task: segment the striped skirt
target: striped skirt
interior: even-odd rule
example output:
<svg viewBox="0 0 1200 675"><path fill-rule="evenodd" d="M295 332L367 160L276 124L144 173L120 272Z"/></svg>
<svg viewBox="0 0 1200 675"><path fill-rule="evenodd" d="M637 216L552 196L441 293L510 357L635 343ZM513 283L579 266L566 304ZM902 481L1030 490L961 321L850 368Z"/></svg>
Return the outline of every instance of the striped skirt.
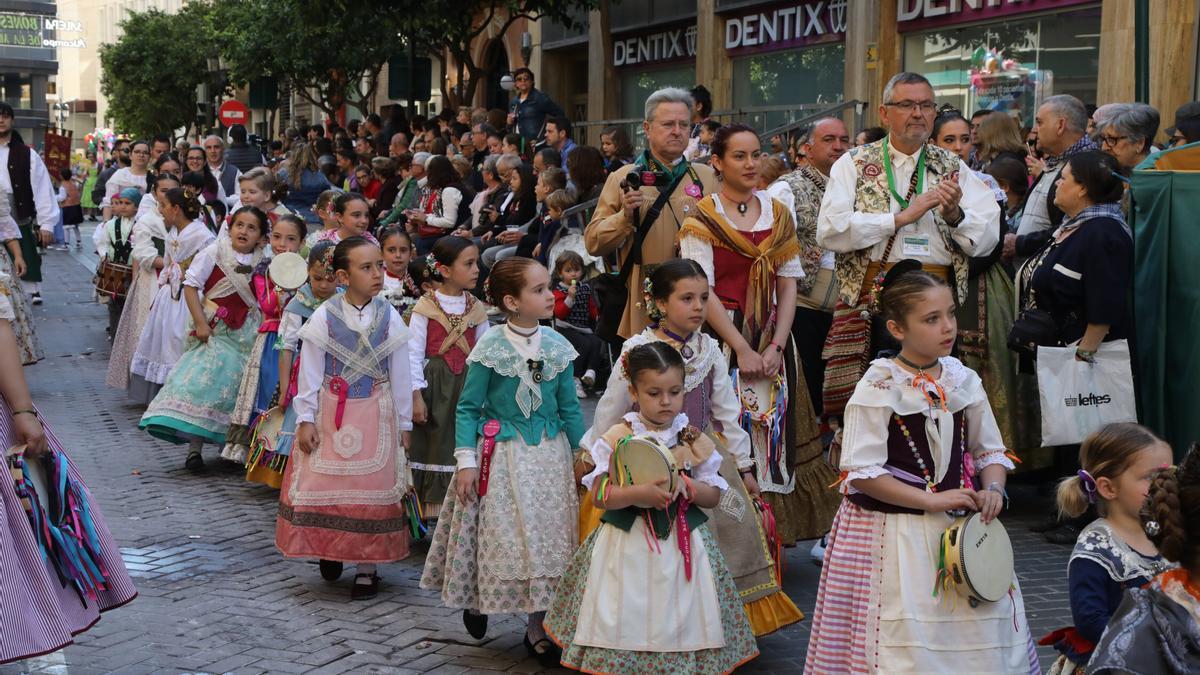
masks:
<svg viewBox="0 0 1200 675"><path fill-rule="evenodd" d="M98 621L100 612L118 607L132 600L137 593L128 574L116 543L110 534L99 509L89 493L85 495L100 541L100 562L106 573L106 589L99 593L97 602L83 603L72 587L64 587L51 563L44 561L33 534L30 521L17 495L11 479L6 472L0 480L0 515L5 521L0 530L0 663L27 658L55 651L71 643L74 635L84 632ZM0 451L17 445L10 407L0 396ZM58 452L63 452L61 444L47 425L45 429L49 447ZM83 483L77 470L68 458L69 471L73 479Z"/></svg>
<svg viewBox="0 0 1200 675"><path fill-rule="evenodd" d="M889 514L865 510L844 499L830 533L816 602L804 673L914 673L963 672L964 663L972 673L1041 673L1015 574L1009 598L972 607L952 590L933 596L938 539L952 521L946 514Z"/></svg>

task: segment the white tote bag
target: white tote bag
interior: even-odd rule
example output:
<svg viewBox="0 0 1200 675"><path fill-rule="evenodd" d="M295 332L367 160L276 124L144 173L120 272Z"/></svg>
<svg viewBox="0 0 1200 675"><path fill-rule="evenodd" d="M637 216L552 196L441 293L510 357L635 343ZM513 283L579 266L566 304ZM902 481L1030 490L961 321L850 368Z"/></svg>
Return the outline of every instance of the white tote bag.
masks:
<svg viewBox="0 0 1200 675"><path fill-rule="evenodd" d="M1087 436L1108 423L1137 422L1128 340L1115 340L1102 344L1095 356L1095 363L1076 361L1076 347L1038 347L1037 372L1042 422L1042 446L1047 447L1081 443Z"/></svg>

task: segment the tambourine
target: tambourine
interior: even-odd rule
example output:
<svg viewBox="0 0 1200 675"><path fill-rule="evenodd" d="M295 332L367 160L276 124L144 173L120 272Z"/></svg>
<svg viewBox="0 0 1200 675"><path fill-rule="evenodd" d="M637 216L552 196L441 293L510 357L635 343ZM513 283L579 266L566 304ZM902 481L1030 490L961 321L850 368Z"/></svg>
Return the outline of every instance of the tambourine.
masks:
<svg viewBox="0 0 1200 675"><path fill-rule="evenodd" d="M943 535L941 544L945 567L939 574L939 583L943 575L948 578L947 584L969 599L973 606L981 602L996 602L1007 595L1011 587L1014 571L1013 549L1007 531L997 518L984 525L979 512L955 520Z"/></svg>
<svg viewBox="0 0 1200 675"><path fill-rule="evenodd" d="M660 487L666 491L673 494L676 488L678 471L672 451L653 438L636 436L630 436L618 443L610 460L610 474L615 484L621 486L652 484L664 480L668 481Z"/></svg>
<svg viewBox="0 0 1200 675"><path fill-rule="evenodd" d="M254 427L254 435L251 443L251 447L261 447L263 451L273 453L275 449L275 445L283 427L285 414L281 407L275 406L262 413Z"/></svg>
<svg viewBox="0 0 1200 675"><path fill-rule="evenodd" d="M307 264L303 257L296 253L290 252L285 252L274 256L268 267L271 280L278 287L287 291L294 291L300 288L307 281L308 275Z"/></svg>

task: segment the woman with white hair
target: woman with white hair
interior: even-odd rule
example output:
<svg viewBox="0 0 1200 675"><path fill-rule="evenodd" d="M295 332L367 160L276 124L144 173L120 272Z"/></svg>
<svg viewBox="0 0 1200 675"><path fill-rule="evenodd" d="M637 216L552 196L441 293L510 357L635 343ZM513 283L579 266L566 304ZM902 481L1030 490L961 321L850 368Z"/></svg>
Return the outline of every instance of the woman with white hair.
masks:
<svg viewBox="0 0 1200 675"><path fill-rule="evenodd" d="M1123 169L1127 171L1132 170L1151 153L1154 139L1158 132L1160 121L1159 112L1152 106L1140 103L1120 105L1114 113L1106 117L1103 124L1097 119L1098 136L1097 142L1103 150L1114 157Z"/></svg>

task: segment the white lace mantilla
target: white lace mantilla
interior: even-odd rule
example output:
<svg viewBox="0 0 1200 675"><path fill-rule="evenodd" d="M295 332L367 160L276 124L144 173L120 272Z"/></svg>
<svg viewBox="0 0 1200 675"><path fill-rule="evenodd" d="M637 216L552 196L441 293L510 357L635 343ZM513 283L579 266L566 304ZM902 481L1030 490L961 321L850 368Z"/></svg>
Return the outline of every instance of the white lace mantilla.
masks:
<svg viewBox="0 0 1200 675"><path fill-rule="evenodd" d="M1116 583L1123 583L1140 577L1151 578L1161 573L1177 567L1177 564L1167 561L1160 556L1154 559L1147 558L1134 551L1127 543L1114 533L1109 524L1103 517L1088 525L1080 534L1071 555L1071 561L1080 558L1094 562L1102 567Z"/></svg>
<svg viewBox="0 0 1200 675"><path fill-rule="evenodd" d="M300 338L305 342L313 344L331 355L344 366L340 376L347 382L352 383L365 376L369 376L377 381L389 379L382 367L391 354L410 338L410 334L406 329L390 331L386 340L376 347L371 344L370 338L381 322L390 321L391 306L377 297L372 299L374 314L370 323L364 327L348 317L345 308L344 295L337 295L323 303L327 312L357 334L359 340L353 350L332 338L326 326L318 326L309 321L300 330Z"/></svg>
<svg viewBox="0 0 1200 675"><path fill-rule="evenodd" d="M477 343L468 357L468 361L477 363L488 368L503 377L520 379L515 401L526 420L542 405L541 384L534 381L532 372L525 358L516 349L502 330L489 330ZM578 354L566 339L551 329L540 327L540 345L536 360L542 363L541 372L543 382L553 379L572 365Z"/></svg>
<svg viewBox="0 0 1200 675"><path fill-rule="evenodd" d="M694 352L691 359L685 359L685 391L690 392L703 383L714 367L720 364L724 365L724 359L719 343L708 334L699 332L688 341ZM648 328L626 340L622 348L622 354L638 346L664 341L656 334L652 328Z"/></svg>
<svg viewBox="0 0 1200 675"><path fill-rule="evenodd" d="M853 400L860 405L892 408L898 414L905 415L929 411L929 403L918 389L912 386L914 375L889 358L881 358L873 361L857 387ZM954 357L942 357L939 361L943 370L937 381L946 394L946 404L950 413L955 413L972 404L981 397L985 397L979 376Z"/></svg>

